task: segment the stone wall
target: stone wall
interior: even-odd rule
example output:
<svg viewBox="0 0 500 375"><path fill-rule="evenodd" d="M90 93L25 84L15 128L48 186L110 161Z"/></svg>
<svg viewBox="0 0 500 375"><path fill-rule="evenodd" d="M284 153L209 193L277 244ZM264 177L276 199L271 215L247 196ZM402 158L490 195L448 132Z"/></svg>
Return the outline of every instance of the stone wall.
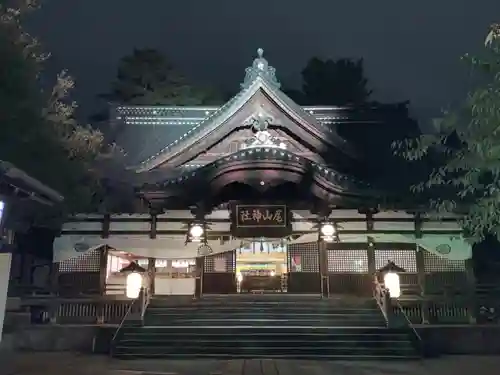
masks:
<svg viewBox="0 0 500 375"><path fill-rule="evenodd" d="M467 354L470 355L500 355L500 326L488 325L458 325L456 326L421 326L416 328L423 340L426 354L430 356Z"/></svg>
<svg viewBox="0 0 500 375"><path fill-rule="evenodd" d="M51 352L69 351L74 352L108 354L112 337L116 330L115 326L103 327L88 325L34 325L9 333L5 333L0 346L0 350L5 350ZM416 327L425 344L426 356L455 355L465 354L480 355L500 355L500 326L422 326Z"/></svg>
<svg viewBox="0 0 500 375"><path fill-rule="evenodd" d="M41 351L45 352L58 351L69 351L91 353L96 344L96 338L98 335L98 326L92 326L39 325L33 325L9 333L5 333L2 341L0 345L0 350L12 350Z"/></svg>

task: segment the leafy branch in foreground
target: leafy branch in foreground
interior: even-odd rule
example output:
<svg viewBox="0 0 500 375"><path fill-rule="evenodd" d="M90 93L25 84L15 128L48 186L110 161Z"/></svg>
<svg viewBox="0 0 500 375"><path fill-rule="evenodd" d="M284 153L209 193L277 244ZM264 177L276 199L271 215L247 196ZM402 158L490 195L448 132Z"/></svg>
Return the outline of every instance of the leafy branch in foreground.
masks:
<svg viewBox="0 0 500 375"><path fill-rule="evenodd" d="M430 172L427 179L413 186L412 190L416 193L430 195L430 207L439 215L450 213L459 213L461 217L460 221L468 237L474 242L480 241L489 233L500 239L500 25L494 24L485 41L484 53L479 57L467 55L463 57L477 81L476 85L457 110L444 113L442 118L435 120L436 133L423 135L416 139L411 139L393 143L394 151L410 161L426 163Z"/></svg>
<svg viewBox="0 0 500 375"><path fill-rule="evenodd" d="M47 93L42 90L39 79L49 54L43 52L39 42L23 29L22 22L26 14L39 8L36 0L14 0L9 2L12 6L0 5L0 159L9 161L63 194L65 198L66 208L73 212L88 212L102 204L101 183L103 173L100 167L102 160L108 161L117 150L116 146L105 144L103 135L88 125L82 126L76 121L75 112L77 105L69 99L69 95L74 86L74 81L66 71L62 71L56 78L53 89Z"/></svg>

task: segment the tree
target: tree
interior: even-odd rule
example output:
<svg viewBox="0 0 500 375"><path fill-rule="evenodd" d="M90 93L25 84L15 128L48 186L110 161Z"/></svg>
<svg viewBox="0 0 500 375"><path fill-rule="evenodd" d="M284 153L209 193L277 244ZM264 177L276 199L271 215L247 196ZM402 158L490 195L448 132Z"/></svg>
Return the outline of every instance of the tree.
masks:
<svg viewBox="0 0 500 375"><path fill-rule="evenodd" d="M160 105L179 106L220 104L222 100L214 90L192 86L183 75L179 73L162 53L153 49L135 49L132 54L124 57L120 60L116 79L112 85L111 92L101 96L111 102L133 105Z"/></svg>
<svg viewBox="0 0 500 375"><path fill-rule="evenodd" d="M73 116L77 105L68 99L68 94L75 84L65 70L57 76L54 87L51 92L43 92L38 80L43 71L43 64L49 56L41 51L41 47L37 40L23 30L22 21L24 14L39 8L35 0L19 0L15 7L0 6L0 86L0 159L9 161L63 194L66 198L66 208L71 211L90 211L96 199L99 182L97 167L100 158L114 148L105 145L101 134L90 127L79 125Z"/></svg>
<svg viewBox="0 0 500 375"><path fill-rule="evenodd" d="M489 235L493 235L500 240L500 25L493 25L485 43L484 52L478 57L467 55L463 57L477 81L461 105L456 110L444 112L442 119L436 120L436 133L423 135L417 138L394 144L396 151L401 153L407 160L422 162L432 166L426 180L413 186L413 191L430 195L430 205L438 214L459 213L463 216L460 222L472 242L479 242Z"/></svg>
<svg viewBox="0 0 500 375"><path fill-rule="evenodd" d="M357 105L366 103L368 101L372 91L367 88L367 80L364 75L363 60L341 59L335 61L330 59L324 60L315 57L310 59L306 66L302 71L302 78L303 82L301 91L287 91L291 98L303 105Z"/></svg>

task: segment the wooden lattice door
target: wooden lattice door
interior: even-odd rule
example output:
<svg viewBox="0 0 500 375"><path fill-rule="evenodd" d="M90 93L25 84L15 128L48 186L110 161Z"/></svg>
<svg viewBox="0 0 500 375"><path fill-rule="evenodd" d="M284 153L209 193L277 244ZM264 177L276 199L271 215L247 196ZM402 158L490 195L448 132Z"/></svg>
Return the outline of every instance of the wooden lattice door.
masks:
<svg viewBox="0 0 500 375"><path fill-rule="evenodd" d="M315 241L310 243L288 245L287 250L288 276L288 286L287 291L290 293L310 293L312 294L321 293L321 283L319 261L319 256L318 245Z"/></svg>
<svg viewBox="0 0 500 375"><path fill-rule="evenodd" d="M236 250L204 256L201 288L203 294L231 294L237 292L236 279Z"/></svg>
<svg viewBox="0 0 500 375"><path fill-rule="evenodd" d="M103 292L101 283L102 279L102 269L106 270L106 265L100 264L107 258L101 253L107 250L103 247L88 251L76 257L62 261L58 264L58 289L60 295L71 296L86 294L100 294Z"/></svg>
<svg viewBox="0 0 500 375"><path fill-rule="evenodd" d="M370 296L372 293L372 276L369 272L369 262L367 250L362 248L367 246L359 243L358 248L349 249L339 248L343 244L328 244L327 249L327 266L329 282L329 293L334 295L339 294L344 294L364 296Z"/></svg>

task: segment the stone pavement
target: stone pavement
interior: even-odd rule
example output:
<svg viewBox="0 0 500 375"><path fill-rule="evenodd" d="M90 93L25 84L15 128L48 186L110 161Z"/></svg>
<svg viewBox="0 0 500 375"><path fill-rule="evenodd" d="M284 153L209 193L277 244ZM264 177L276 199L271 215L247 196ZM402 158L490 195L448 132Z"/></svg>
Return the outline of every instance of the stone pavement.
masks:
<svg viewBox="0 0 500 375"><path fill-rule="evenodd" d="M1 353L0 358L1 364L0 375L43 375L47 374L56 375L211 375L341 375L423 375L469 375L474 372L483 375L497 375L500 367L500 357L454 356L422 361L402 362L391 361L387 362L308 361L296 360L230 360L226 361L214 360L140 360L120 361L101 356L78 355L66 353Z"/></svg>

